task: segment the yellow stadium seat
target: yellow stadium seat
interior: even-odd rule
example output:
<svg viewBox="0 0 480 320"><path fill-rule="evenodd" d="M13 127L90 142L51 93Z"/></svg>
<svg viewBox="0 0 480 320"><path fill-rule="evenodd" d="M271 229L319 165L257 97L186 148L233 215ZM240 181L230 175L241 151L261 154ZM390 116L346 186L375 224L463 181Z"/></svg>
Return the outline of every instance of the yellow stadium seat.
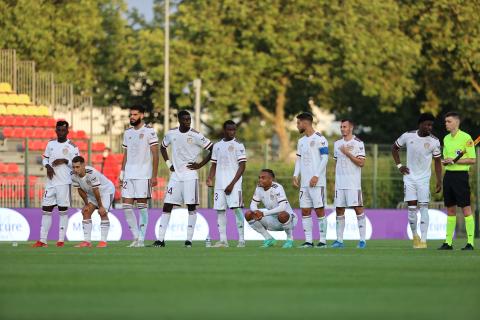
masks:
<svg viewBox="0 0 480 320"><path fill-rule="evenodd" d="M35 116L36 114L36 108L38 107L34 106L25 106L25 115L30 116Z"/></svg>
<svg viewBox="0 0 480 320"><path fill-rule="evenodd" d="M6 104L8 103L7 99L8 100L7 96L9 95L1 93L0 94L0 103L2 104Z"/></svg>
<svg viewBox="0 0 480 320"><path fill-rule="evenodd" d="M5 105L1 104L0 105L0 115L6 115L7 113L7 111Z"/></svg>
<svg viewBox="0 0 480 320"><path fill-rule="evenodd" d="M7 114L12 115L17 115L18 113L17 106L15 105L7 105Z"/></svg>
<svg viewBox="0 0 480 320"><path fill-rule="evenodd" d="M11 85L8 83L3 82L1 83L0 84L0 92L10 93L12 90Z"/></svg>
<svg viewBox="0 0 480 320"><path fill-rule="evenodd" d="M24 116L28 115L28 108L30 107L23 105L19 105L17 106L19 114L20 115L24 115Z"/></svg>
<svg viewBox="0 0 480 320"><path fill-rule="evenodd" d="M19 104L23 104L30 105L31 104L30 97L28 95L24 94L20 94L19 96L18 94L18 102Z"/></svg>
<svg viewBox="0 0 480 320"><path fill-rule="evenodd" d="M41 116L50 116L50 109L48 107L41 105L43 106L39 106L40 117Z"/></svg>
<svg viewBox="0 0 480 320"><path fill-rule="evenodd" d="M18 102L18 96L15 94L7 94L5 95L6 103L9 104L17 104Z"/></svg>

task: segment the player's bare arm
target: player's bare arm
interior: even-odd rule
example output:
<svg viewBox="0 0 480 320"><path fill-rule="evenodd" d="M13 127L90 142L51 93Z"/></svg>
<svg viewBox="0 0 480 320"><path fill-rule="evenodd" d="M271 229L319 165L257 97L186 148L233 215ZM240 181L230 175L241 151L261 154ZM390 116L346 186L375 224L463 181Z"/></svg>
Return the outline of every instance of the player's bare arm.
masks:
<svg viewBox="0 0 480 320"><path fill-rule="evenodd" d="M121 171L119 178L120 182L123 182L124 177L124 173L126 165L127 159L127 149L124 149L122 162Z"/></svg>
<svg viewBox="0 0 480 320"><path fill-rule="evenodd" d="M150 147L150 150L152 154L153 159L152 164L152 173L151 182L152 186L157 186L158 183L157 178L158 174L159 156L159 149L158 144L157 144Z"/></svg>
<svg viewBox="0 0 480 320"><path fill-rule="evenodd" d="M88 203L88 198L86 193L83 189L79 188L78 187L78 192L80 196L84 202L84 205L87 205Z"/></svg>
<svg viewBox="0 0 480 320"><path fill-rule="evenodd" d="M392 156L396 165L401 173L404 175L408 175L410 172L409 168L403 165L399 166L401 163L399 152L400 148L394 143L392 146Z"/></svg>
<svg viewBox="0 0 480 320"><path fill-rule="evenodd" d="M199 163L194 163L196 162L190 163L187 166L188 169L195 170L199 169L209 162L211 158L213 149L213 143L207 150L209 151L206 157Z"/></svg>
<svg viewBox="0 0 480 320"><path fill-rule="evenodd" d="M244 161L242 162L240 162L236 174L230 184L226 187L225 192L227 195L231 194L232 191L235 185L240 178L243 174L245 170L246 166L246 162Z"/></svg>
<svg viewBox="0 0 480 320"><path fill-rule="evenodd" d="M64 164L68 164L69 162L69 160L63 158L61 159L57 159L53 161L52 165L53 167Z"/></svg>
<svg viewBox="0 0 480 320"><path fill-rule="evenodd" d="M441 158L439 157L435 157L434 159L435 171L436 179L436 183L435 192L438 193L442 190L442 165Z"/></svg>
<svg viewBox="0 0 480 320"><path fill-rule="evenodd" d="M206 185L209 187L213 187L214 185L214 180L216 173L216 163L212 163L210 169L209 174L207 178Z"/></svg>
<svg viewBox="0 0 480 320"><path fill-rule="evenodd" d="M442 161L442 162L444 166L456 164L461 164L474 165L476 161L476 159L474 158L470 158L460 159L456 162L455 163L453 158L447 158Z"/></svg>
<svg viewBox="0 0 480 320"><path fill-rule="evenodd" d="M351 153L346 147L347 146L343 145L339 148L342 153L350 159L353 163L359 167L363 167L365 163L365 158L358 158Z"/></svg>
<svg viewBox="0 0 480 320"><path fill-rule="evenodd" d="M175 172L174 167L172 163L169 159L168 153L166 148L162 146L160 148L160 152L167 166L171 172Z"/></svg>
<svg viewBox="0 0 480 320"><path fill-rule="evenodd" d="M98 187L96 188L92 188L92 190L93 192L98 205L98 212L100 215L101 216L105 216L107 215L107 211L103 205L99 188Z"/></svg>

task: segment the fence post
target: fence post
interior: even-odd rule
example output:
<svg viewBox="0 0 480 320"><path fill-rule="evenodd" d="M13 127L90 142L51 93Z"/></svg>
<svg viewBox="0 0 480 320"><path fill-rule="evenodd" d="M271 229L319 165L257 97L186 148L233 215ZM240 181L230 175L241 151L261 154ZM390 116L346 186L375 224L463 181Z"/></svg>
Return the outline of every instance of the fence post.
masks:
<svg viewBox="0 0 480 320"><path fill-rule="evenodd" d="M29 179L28 180L29 174L29 149L28 147L29 139L28 136L25 140L24 161L24 207L29 208L30 206L30 201L29 196L30 192Z"/></svg>
<svg viewBox="0 0 480 320"><path fill-rule="evenodd" d="M373 147L373 191L372 195L373 195L372 203L372 207L375 208L377 207L377 188L378 168L378 144L374 144Z"/></svg>

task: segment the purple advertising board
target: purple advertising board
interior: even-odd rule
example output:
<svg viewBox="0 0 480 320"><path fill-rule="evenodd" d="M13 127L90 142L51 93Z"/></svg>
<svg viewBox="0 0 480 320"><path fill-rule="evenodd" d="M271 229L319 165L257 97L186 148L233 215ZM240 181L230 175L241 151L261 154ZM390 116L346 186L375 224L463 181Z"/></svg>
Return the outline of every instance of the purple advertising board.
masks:
<svg viewBox="0 0 480 320"><path fill-rule="evenodd" d="M39 239L40 228L42 213L41 209L36 208L26 209L22 208L16 209L0 208L0 241L30 241ZM368 239L408 239L412 237L408 226L407 211L400 209L366 209L367 224L366 233ZM212 209L198 209L198 217L195 229L194 240L204 240L209 236L213 241L219 238L217 223L217 213ZM119 209L113 209L109 215L111 225L108 241L131 240L132 236L124 217L123 211ZM182 208L173 210L166 236L166 240L185 240L187 227L187 210ZM430 209L429 239L444 239L446 227L446 215L442 211ZM69 221L67 232L67 239L71 241L83 241L82 217L79 209L68 209ZM154 240L158 231L159 219L162 213L161 209L149 209L149 221L146 234L146 240ZM344 239L349 240L358 239L357 219L353 210L346 210L346 225ZM227 235L229 240L238 240L238 233L235 218L232 212L227 212ZM336 239L335 220L335 215L331 210L327 210L327 239ZM299 218L293 233L294 240L304 240L304 235L300 210L295 210ZM58 216L54 210L52 225L48 236L48 240L56 240L58 236ZM246 220L244 230L246 240L262 240L263 238L249 226ZM97 213L92 216L93 224L92 240L98 240L100 219ZM273 236L278 239L285 239L285 231L273 231ZM318 224L314 216L313 230L314 238L318 238Z"/></svg>

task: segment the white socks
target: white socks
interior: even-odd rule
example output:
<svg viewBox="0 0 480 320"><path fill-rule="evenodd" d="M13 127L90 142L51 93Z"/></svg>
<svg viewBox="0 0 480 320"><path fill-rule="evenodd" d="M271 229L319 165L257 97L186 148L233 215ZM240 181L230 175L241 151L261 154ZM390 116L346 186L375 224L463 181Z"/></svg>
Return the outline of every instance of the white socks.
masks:
<svg viewBox="0 0 480 320"><path fill-rule="evenodd" d="M282 226L285 231L287 236L287 240L293 240L292 233L293 225L292 221L294 216L290 215L289 219L286 223L282 224Z"/></svg>
<svg viewBox="0 0 480 320"><path fill-rule="evenodd" d="M312 234L312 221L311 216L302 216L302 223L305 235L305 241L311 243L313 243Z"/></svg>
<svg viewBox="0 0 480 320"><path fill-rule="evenodd" d="M235 211L234 212L236 220L237 229L239 236L239 241L244 241L244 217L243 212L241 208L237 208L233 210Z"/></svg>
<svg viewBox="0 0 480 320"><path fill-rule="evenodd" d="M252 228L259 233L265 238L265 240L271 239L273 238L270 234L260 222L255 220L252 220L248 222Z"/></svg>
<svg viewBox="0 0 480 320"><path fill-rule="evenodd" d="M43 211L41 222L40 239L41 242L46 243L47 243L48 234L52 223L52 212Z"/></svg>
<svg viewBox="0 0 480 320"><path fill-rule="evenodd" d="M91 218L86 220L82 220L83 231L84 235L84 241L89 242L91 242L92 223L92 222Z"/></svg>
<svg viewBox="0 0 480 320"><path fill-rule="evenodd" d="M68 218L67 211L59 211L59 237L58 241L60 242L64 242L67 229L68 225Z"/></svg>
<svg viewBox="0 0 480 320"><path fill-rule="evenodd" d="M428 232L429 220L428 203L420 203L419 206L420 215L420 219L421 225L420 223L421 241L426 243L427 239L427 234Z"/></svg>
<svg viewBox="0 0 480 320"><path fill-rule="evenodd" d="M366 219L364 211L362 214L358 215L357 216L358 227L359 229L360 241L365 241L366 235Z"/></svg>
<svg viewBox="0 0 480 320"><path fill-rule="evenodd" d="M168 226L171 215L171 213L169 212L163 212L160 218L159 231L157 240L162 241L164 241L166 231L167 231Z"/></svg>
<svg viewBox="0 0 480 320"><path fill-rule="evenodd" d="M411 231L413 236L417 235L417 207L415 206L408 206L408 218Z"/></svg>
<svg viewBox="0 0 480 320"><path fill-rule="evenodd" d="M196 221L197 219L197 215L196 211L188 211L189 215L188 216L187 238L187 241L192 241L195 228Z"/></svg>
<svg viewBox="0 0 480 320"><path fill-rule="evenodd" d="M137 208L138 208L140 212L139 235L139 241L143 241L145 240L145 236L148 223L148 208L147 210L148 205L145 203L137 203Z"/></svg>
<svg viewBox="0 0 480 320"><path fill-rule="evenodd" d="M101 220L100 226L101 234L101 241L102 241L106 242L110 226L110 223L108 219L104 220Z"/></svg>
<svg viewBox="0 0 480 320"><path fill-rule="evenodd" d="M327 221L326 216L322 216L324 217L318 217L318 222L320 237L319 242L324 243L325 245L326 241L327 223Z"/></svg>
<svg viewBox="0 0 480 320"><path fill-rule="evenodd" d="M131 230L134 240L137 240L139 236L139 232L137 224L137 220L135 215L133 211L133 207L132 204L123 204L123 207L126 220L130 230Z"/></svg>
<svg viewBox="0 0 480 320"><path fill-rule="evenodd" d="M343 239L345 227L345 217L344 215L338 216L337 214L336 219L336 227L337 241L343 243Z"/></svg>
<svg viewBox="0 0 480 320"><path fill-rule="evenodd" d="M227 238L226 229L227 219L226 212L222 210L218 210L217 213L217 223L220 237L220 241L225 242L227 242Z"/></svg>

